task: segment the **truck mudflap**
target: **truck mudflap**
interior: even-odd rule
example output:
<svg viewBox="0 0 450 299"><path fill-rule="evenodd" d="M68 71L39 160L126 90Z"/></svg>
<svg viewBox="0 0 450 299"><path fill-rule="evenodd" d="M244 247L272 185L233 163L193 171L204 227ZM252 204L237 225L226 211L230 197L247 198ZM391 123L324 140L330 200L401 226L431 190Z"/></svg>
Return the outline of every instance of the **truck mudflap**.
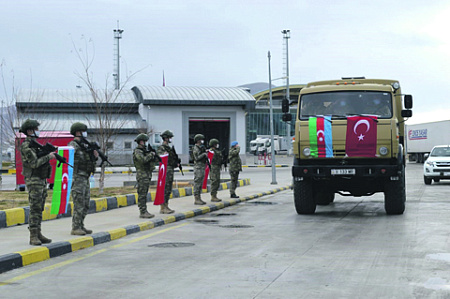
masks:
<svg viewBox="0 0 450 299"><path fill-rule="evenodd" d="M292 174L294 178L300 177L321 179L346 178L360 178L364 177L369 178L381 178L385 177L398 176L399 169L398 165L347 165L343 166L335 165L294 165L292 168Z"/></svg>

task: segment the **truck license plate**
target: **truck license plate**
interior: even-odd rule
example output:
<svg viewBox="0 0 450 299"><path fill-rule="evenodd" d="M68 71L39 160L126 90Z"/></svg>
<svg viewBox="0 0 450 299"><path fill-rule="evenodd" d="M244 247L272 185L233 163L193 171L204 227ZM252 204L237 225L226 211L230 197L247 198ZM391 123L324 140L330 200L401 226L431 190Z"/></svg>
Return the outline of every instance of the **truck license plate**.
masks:
<svg viewBox="0 0 450 299"><path fill-rule="evenodd" d="M355 175L356 172L355 169L331 169L331 175Z"/></svg>

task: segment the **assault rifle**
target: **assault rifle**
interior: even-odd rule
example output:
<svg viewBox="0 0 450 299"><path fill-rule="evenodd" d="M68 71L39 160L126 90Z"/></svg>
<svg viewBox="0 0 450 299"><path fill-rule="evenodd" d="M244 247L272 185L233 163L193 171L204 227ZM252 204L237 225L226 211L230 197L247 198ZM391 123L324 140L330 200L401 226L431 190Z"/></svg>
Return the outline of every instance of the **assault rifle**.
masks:
<svg viewBox="0 0 450 299"><path fill-rule="evenodd" d="M67 165L73 168L73 166L69 164L65 158L55 152L58 148L51 144L52 143L47 143L44 145L42 145L33 139L32 139L30 143L30 147L38 149L37 153L37 157L39 158L48 155L48 154L53 153L55 157L59 163L58 163L57 167L60 167L62 163Z"/></svg>
<svg viewBox="0 0 450 299"><path fill-rule="evenodd" d="M81 138L81 143L85 145L85 148L91 157L92 158L94 157L94 153L92 152L96 151L99 153L98 154L102 161L100 165L101 168L102 166L105 162L111 166L114 166L108 161L108 157L101 151L100 147L97 142L89 142L86 138L82 137ZM95 158L92 160L95 161Z"/></svg>
<svg viewBox="0 0 450 299"><path fill-rule="evenodd" d="M176 147L172 146L172 149L175 156L175 160L176 160L179 166L178 166L180 170L180 171L184 177L183 168L182 170L181 160L176 152L175 148Z"/></svg>
<svg viewBox="0 0 450 299"><path fill-rule="evenodd" d="M157 161L162 162L162 159L161 158L153 147L149 144L147 144L147 152L152 152L154 153L157 160Z"/></svg>

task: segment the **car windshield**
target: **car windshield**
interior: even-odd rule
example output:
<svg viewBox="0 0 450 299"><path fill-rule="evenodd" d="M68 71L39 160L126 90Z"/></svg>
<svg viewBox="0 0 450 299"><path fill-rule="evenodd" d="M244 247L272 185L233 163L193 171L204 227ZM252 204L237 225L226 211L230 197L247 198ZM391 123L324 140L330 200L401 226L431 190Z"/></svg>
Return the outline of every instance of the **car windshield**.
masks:
<svg viewBox="0 0 450 299"><path fill-rule="evenodd" d="M342 91L340 92L329 92L309 94L302 95L300 101L300 109L299 118L304 120L312 116L323 115L331 115L333 119L340 118L346 118L347 116L358 115L374 115L380 118L392 118L392 98L390 93L374 91Z"/></svg>
<svg viewBox="0 0 450 299"><path fill-rule="evenodd" d="M431 153L430 156L435 157L450 157L450 147L437 147L439 148L434 148Z"/></svg>

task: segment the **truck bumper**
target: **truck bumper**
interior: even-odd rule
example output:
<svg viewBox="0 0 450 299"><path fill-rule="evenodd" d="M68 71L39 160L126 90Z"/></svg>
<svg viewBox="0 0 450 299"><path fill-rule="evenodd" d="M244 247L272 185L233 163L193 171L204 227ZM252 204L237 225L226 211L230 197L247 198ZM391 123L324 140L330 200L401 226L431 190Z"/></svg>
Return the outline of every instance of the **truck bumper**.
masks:
<svg viewBox="0 0 450 299"><path fill-rule="evenodd" d="M344 178L348 179L355 178L383 178L398 177L398 173L399 169L397 165L348 165L342 166L334 165L330 166L318 165L294 165L292 168L292 174L294 178L298 178L302 177L320 179L335 179Z"/></svg>

